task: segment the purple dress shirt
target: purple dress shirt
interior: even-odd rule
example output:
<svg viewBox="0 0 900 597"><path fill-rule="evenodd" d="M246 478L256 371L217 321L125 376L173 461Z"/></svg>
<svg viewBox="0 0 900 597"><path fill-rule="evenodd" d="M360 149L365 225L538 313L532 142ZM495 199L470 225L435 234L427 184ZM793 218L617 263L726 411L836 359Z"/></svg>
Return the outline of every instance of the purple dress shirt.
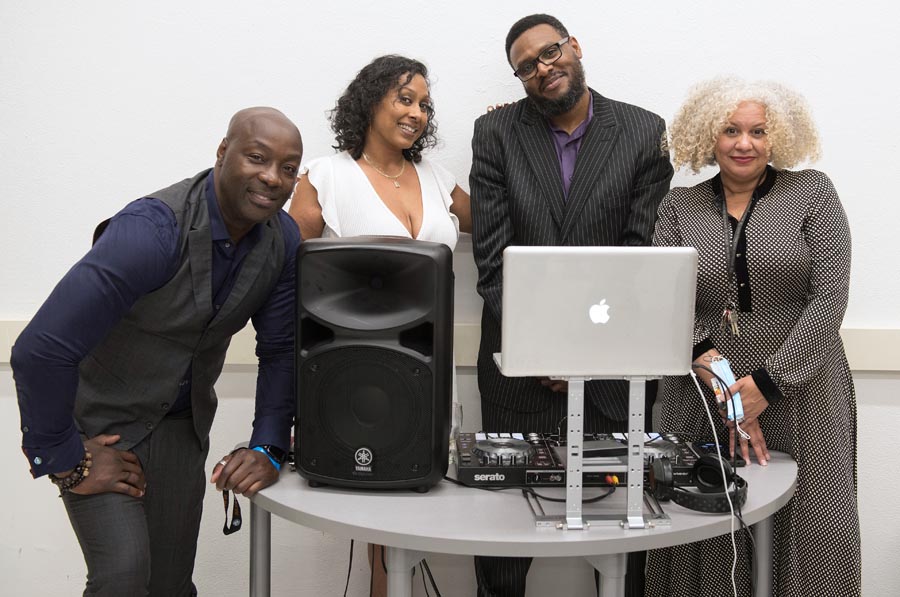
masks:
<svg viewBox="0 0 900 597"><path fill-rule="evenodd" d="M589 124L593 117L593 101L588 103L589 108L587 118L570 134L548 122L560 164L561 173L564 189L564 194L567 199L575 167L578 153Z"/></svg>

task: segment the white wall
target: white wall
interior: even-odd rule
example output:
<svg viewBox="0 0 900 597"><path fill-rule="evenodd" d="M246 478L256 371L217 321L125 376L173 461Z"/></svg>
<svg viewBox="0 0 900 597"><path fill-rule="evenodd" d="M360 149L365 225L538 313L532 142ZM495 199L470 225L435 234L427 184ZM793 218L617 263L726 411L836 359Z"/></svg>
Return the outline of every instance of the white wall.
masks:
<svg viewBox="0 0 900 597"><path fill-rule="evenodd" d="M518 99L523 93L504 60L503 43L509 24L529 12L553 11L581 42L589 85L610 97L643 105L670 120L692 81L722 73L784 81L807 95L823 135L824 158L817 166L832 176L849 216L854 240L854 265L847 328L900 329L900 282L897 275L898 250L890 238L900 215L894 182L900 140L897 8L888 0L796 2L761 0L749 5L714 1L561 3L559 8L532 1L416 3L362 2L217 1L135 3L49 0L37 3L0 2L0 161L3 234L0 244L0 320L29 320L61 274L87 249L93 226L130 200L209 166L230 114L245 106L263 104L279 107L297 122L304 134L306 159L330 153L331 138L325 114L355 72L376 55L394 52L420 58L430 66L442 144L433 154L467 186L472 122L491 103ZM0 461L6 486L0 497L0 573L6 594L77 594L84 576L80 552L50 483L31 481L19 452L18 415L8 366L0 364ZM884 496L897 495L900 485L881 447L900 419L900 375L893 373L856 373L860 413L860 502L862 513L865 594L873 596L900 593L900 573L894 564L900 545L900 522ZM274 542L283 549L274 557L276 594L338 594L342 590L348 545L343 541L275 520ZM221 537L221 498L210 491L197 564L197 579L203 594L245 595L247 534ZM230 366L218 387L224 397L213 434L213 457L247 436L252 407L253 369ZM431 560L444 595L468 595L474 587L469 559L437 556ZM530 594L550 593L551 584L572 569L579 575L569 593L587 590L591 581L584 565L549 559L530 578ZM476 428L477 401L472 370L461 371L467 428ZM459 321L477 322L477 299L463 291L459 301ZM356 565L350 595L364 595L364 567ZM472 283L471 261L457 275ZM679 173L675 184L690 184L699 179Z"/></svg>
<svg viewBox="0 0 900 597"><path fill-rule="evenodd" d="M376 55L395 51L423 59L433 70L433 91L443 145L435 154L467 187L472 121L491 103L517 99L523 94L505 61L503 44L509 25L521 15L552 9L546 1L487 2L466 0L412 4L382 2L201 1L140 3L48 0L0 4L0 119L5 236L0 242L0 268L6 280L0 317L27 320L72 261L88 246L92 226L118 209L124 202L209 166L230 114L242 107L258 104L279 106L301 126L307 159L329 153L332 140L324 114L356 71ZM640 104L670 120L691 82L728 71L751 78L772 78L789 83L809 98L821 128L826 153L818 166L832 176L847 208L854 233L853 295L846 323L854 327L897 327L900 310L900 279L884 273L895 271L897 251L883 222L898 222L900 211L891 183L898 151L897 7L888 0L793 2L765 0L739 5L713 0L662 2L561 3L555 12L582 43L588 83L610 97Z"/></svg>

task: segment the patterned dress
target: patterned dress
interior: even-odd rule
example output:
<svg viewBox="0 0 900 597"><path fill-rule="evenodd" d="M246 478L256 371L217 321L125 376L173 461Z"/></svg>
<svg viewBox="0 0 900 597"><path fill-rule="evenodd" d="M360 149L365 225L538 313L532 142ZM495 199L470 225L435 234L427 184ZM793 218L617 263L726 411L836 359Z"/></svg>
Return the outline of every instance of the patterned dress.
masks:
<svg viewBox="0 0 900 597"><path fill-rule="evenodd" d="M668 246L693 246L699 250L699 263L694 343L698 348L714 346L730 360L736 379L751 374L770 404L758 418L769 448L790 454L798 463L798 486L790 502L775 515L773 594L779 597L850 597L860 595L860 539L857 505L857 441L855 391L839 332L847 301L850 270L850 237L847 219L831 181L818 170L793 171L768 169L766 179L754 195L736 251L735 278L728 283L727 247L737 222L724 225L721 182L718 176L693 187L671 189L659 209L653 244ZM648 597L732 596L731 575L732 546L727 535L695 543L651 552L648 562L646 593ZM689 376L664 378L662 386L660 431L709 436L708 421ZM742 531L738 536L738 595L750 595L751 561L749 540ZM739 306L739 337L733 337L718 327L724 307L730 300ZM719 438L726 438L724 427L717 422ZM706 398L713 405L711 391Z"/></svg>

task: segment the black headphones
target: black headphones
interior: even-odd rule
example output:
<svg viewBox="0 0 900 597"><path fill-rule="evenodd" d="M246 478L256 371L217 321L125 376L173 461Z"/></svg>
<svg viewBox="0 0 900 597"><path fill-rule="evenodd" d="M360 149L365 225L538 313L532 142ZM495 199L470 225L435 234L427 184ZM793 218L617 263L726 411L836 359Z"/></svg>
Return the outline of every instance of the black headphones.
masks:
<svg viewBox="0 0 900 597"><path fill-rule="evenodd" d="M654 497L663 500L672 500L677 504L689 509L711 513L730 513L728 501L729 496L735 509L743 507L747 496L747 482L734 472L730 464L716 455L707 454L700 457L691 470L689 482L676 486L673 477L671 462L667 457L655 458L652 464L649 477L649 486ZM723 483L722 466L725 471L725 478L729 480L727 492ZM695 486L699 491L690 491L680 488L684 486Z"/></svg>

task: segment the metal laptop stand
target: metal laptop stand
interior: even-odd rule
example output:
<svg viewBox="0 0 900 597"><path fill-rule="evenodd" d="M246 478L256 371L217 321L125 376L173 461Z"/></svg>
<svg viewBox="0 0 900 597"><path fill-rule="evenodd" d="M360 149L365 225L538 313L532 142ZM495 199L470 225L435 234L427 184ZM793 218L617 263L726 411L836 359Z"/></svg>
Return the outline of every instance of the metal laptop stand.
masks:
<svg viewBox="0 0 900 597"><path fill-rule="evenodd" d="M561 528L584 529L593 517L582 514L582 473L626 472L627 512L621 523L628 528L645 528L655 523L653 518L645 520L643 487L644 465L644 381L664 374L689 373L696 291L697 250L687 247L510 246L503 250L501 334L500 352L494 355L501 374L513 377L552 377L568 382L568 421L566 455L566 513ZM617 379L630 381L627 456L613 463L614 471L598 460L584 462L584 381ZM646 288L668 288L665 304L646 295ZM616 307L615 321L610 325L608 298ZM651 517L657 513L649 506ZM648 355L648 345L655 349Z"/></svg>
<svg viewBox="0 0 900 597"><path fill-rule="evenodd" d="M584 417L584 383L593 379L588 377L555 378L568 382L568 424L566 448L566 510L564 519L532 509L538 526L554 526L561 529L583 530L590 527L591 522L603 524L620 524L623 528L636 529L646 528L649 523L644 517L644 499L643 484L644 470L643 451L645 438L644 431L645 382L650 378L629 377L629 418L627 438L628 451L625 465L583 465ZM624 521L620 514L596 514L584 515L582 509L583 484L582 479L584 472L627 472L627 506ZM650 505L653 519L666 516Z"/></svg>

